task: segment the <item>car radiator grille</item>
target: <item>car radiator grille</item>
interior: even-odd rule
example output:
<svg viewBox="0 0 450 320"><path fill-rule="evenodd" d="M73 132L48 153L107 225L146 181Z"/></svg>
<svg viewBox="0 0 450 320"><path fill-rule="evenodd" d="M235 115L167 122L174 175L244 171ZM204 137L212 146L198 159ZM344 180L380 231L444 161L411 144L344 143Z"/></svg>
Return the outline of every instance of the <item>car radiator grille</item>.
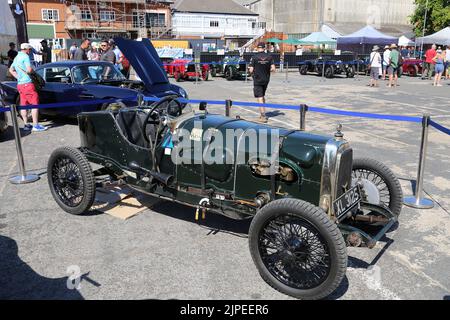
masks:
<svg viewBox="0 0 450 320"><path fill-rule="evenodd" d="M337 175L336 196L335 200L340 197L347 190L351 187L352 171L353 154L353 150L351 149L347 149L341 153Z"/></svg>

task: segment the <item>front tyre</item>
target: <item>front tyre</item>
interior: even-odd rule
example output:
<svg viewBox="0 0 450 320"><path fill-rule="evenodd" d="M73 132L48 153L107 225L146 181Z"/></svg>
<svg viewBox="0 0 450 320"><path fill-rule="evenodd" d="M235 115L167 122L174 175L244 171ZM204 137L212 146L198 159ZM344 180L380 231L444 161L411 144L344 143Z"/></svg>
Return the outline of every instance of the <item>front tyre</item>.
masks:
<svg viewBox="0 0 450 320"><path fill-rule="evenodd" d="M360 179L363 184L369 203L378 205L381 204L389 208L394 215L399 216L402 208L403 198L401 184L393 172L386 166L382 163L376 160L368 158L355 158L353 161L352 175L353 183L356 183Z"/></svg>
<svg viewBox="0 0 450 320"><path fill-rule="evenodd" d="M347 266L347 258L346 245L342 235L335 224L331 221L323 210L307 202L296 199L281 199L272 202L262 208L253 219L249 232L249 245L252 258L262 278L275 289L290 296L300 299L320 299L328 296L339 286L345 274Z"/></svg>
<svg viewBox="0 0 450 320"><path fill-rule="evenodd" d="M55 150L51 155L48 162L47 171L49 187L53 197L60 207L65 211L71 214L78 215L85 213L90 209L95 199L95 178L90 165L84 154L77 149L69 147L62 147Z"/></svg>

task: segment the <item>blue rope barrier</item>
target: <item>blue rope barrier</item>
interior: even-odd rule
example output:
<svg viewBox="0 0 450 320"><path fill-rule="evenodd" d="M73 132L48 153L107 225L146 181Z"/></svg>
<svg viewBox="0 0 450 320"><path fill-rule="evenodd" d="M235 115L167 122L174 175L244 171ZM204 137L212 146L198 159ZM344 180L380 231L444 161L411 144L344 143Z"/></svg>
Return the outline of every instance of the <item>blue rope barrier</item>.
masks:
<svg viewBox="0 0 450 320"><path fill-rule="evenodd" d="M430 120L430 122L431 126L432 126L438 130L448 135L450 135L450 129L443 126L436 122L432 120Z"/></svg>
<svg viewBox="0 0 450 320"><path fill-rule="evenodd" d="M137 101L137 97L131 97L133 98L121 99L108 99L90 100L74 102L55 103L45 104L34 105L18 106L17 107L18 110L24 110L37 109L35 108L42 109L55 108L74 107L90 105L102 104L105 103L111 103L119 101L128 101L130 102Z"/></svg>
<svg viewBox="0 0 450 320"><path fill-rule="evenodd" d="M7 112L11 110L8 108L0 108L0 113L3 112Z"/></svg>

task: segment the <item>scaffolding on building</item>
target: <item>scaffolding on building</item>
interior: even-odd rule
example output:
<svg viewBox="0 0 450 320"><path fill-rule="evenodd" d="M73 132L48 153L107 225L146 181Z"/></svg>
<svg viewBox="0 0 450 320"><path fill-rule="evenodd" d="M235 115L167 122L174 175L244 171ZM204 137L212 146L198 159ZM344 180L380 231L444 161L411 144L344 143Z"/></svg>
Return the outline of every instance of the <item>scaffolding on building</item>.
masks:
<svg viewBox="0 0 450 320"><path fill-rule="evenodd" d="M170 1L136 0L71 0L66 2L67 6L65 14L65 27L72 38L78 38L81 32L81 37L92 38L90 39L119 36L124 36L130 38L139 38L162 39L172 38L172 34L170 10Z"/></svg>

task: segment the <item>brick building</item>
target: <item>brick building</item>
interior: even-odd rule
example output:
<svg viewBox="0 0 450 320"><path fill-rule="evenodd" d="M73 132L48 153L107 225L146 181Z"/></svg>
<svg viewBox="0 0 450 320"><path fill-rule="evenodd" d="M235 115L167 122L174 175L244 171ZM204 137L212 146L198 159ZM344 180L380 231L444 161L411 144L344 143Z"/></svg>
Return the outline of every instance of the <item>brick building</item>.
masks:
<svg viewBox="0 0 450 320"><path fill-rule="evenodd" d="M134 39L139 37L158 38L171 38L171 14L170 5L173 1L135 0L25 0L25 7L28 35L30 39L39 38L79 39L84 37L93 38L107 38L117 36L122 36Z"/></svg>

